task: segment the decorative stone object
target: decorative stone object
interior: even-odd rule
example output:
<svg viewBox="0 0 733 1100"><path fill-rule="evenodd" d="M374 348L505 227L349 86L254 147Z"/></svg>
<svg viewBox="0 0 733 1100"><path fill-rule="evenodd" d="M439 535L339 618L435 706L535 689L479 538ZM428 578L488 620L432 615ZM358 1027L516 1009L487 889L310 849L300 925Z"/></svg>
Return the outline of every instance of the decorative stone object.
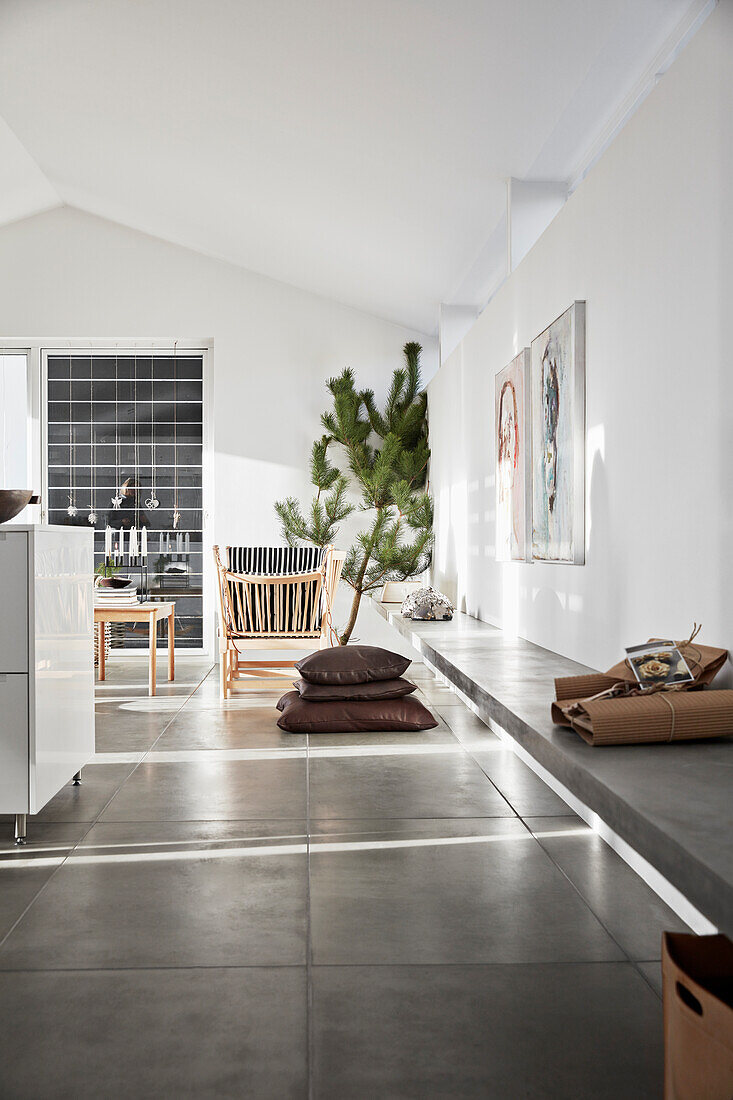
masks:
<svg viewBox="0 0 733 1100"><path fill-rule="evenodd" d="M402 613L403 617L415 620L426 620L447 621L453 619L453 606L445 595L431 586L427 586L411 593L407 596L402 605Z"/></svg>

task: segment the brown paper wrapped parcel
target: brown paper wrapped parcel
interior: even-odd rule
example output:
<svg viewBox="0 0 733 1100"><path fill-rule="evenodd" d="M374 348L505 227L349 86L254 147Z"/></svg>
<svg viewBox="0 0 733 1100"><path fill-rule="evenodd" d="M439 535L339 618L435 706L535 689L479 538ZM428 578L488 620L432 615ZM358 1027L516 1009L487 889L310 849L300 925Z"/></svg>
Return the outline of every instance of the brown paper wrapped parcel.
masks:
<svg viewBox="0 0 733 1100"><path fill-rule="evenodd" d="M555 679L556 701L551 705L554 723L570 727L591 745L601 745L666 742L733 735L733 690L705 691L698 690L709 684L727 660L728 650L689 643L677 643L695 680L657 691L641 691L632 670L625 660L606 672ZM609 694L618 685L619 695ZM650 639L650 645L662 640Z"/></svg>

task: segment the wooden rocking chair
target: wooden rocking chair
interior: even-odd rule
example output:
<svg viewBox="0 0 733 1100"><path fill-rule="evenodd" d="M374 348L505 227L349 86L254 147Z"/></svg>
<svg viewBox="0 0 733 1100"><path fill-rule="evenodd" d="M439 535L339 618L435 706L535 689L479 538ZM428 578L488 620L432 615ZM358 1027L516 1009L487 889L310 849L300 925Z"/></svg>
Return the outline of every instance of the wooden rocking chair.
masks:
<svg viewBox="0 0 733 1100"><path fill-rule="evenodd" d="M297 558L278 550L280 565L284 557L286 572L235 572L223 564L217 545L213 549L217 572L218 584L219 638L221 698L228 699L234 681L244 678L254 685L275 679L286 681L293 675L293 661L278 661L241 660L241 652L268 649L307 649L309 641L318 642L318 648L326 648L337 642L332 622L332 608L346 553L329 546L323 549L319 565L306 572L295 572L291 563ZM227 548L227 562L237 557L232 548ZM261 676L251 676L254 671L262 672Z"/></svg>

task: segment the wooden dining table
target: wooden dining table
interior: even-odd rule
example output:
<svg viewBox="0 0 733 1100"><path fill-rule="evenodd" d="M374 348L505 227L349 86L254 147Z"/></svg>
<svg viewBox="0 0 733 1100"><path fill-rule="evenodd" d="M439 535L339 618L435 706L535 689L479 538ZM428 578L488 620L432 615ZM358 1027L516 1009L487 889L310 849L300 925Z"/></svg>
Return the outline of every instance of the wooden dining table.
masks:
<svg viewBox="0 0 733 1100"><path fill-rule="evenodd" d="M94 619L98 632L98 679L103 682L106 678L105 627L106 622L147 622L149 635L149 696L156 696L157 623L161 620L168 618L168 681L175 681L174 630L174 618L175 604L171 602L147 602L134 605L119 606L94 606Z"/></svg>

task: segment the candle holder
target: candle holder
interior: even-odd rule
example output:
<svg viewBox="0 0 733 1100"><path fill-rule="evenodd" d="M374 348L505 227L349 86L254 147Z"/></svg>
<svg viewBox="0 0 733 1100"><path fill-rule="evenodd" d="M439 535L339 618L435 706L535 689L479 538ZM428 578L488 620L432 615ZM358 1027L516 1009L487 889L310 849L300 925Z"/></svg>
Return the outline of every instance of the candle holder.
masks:
<svg viewBox="0 0 733 1100"><path fill-rule="evenodd" d="M139 574L139 583L137 587L137 598L139 603L146 603L149 599L149 575L147 557L137 556L129 557L127 572ZM113 576L112 568L124 568L123 556L118 554L111 557L105 555L103 567L103 577Z"/></svg>
<svg viewBox="0 0 733 1100"><path fill-rule="evenodd" d="M138 602L142 604L148 601L149 597L149 583L147 557L143 558L140 554L139 556L130 559L130 569L139 572L140 582L138 586Z"/></svg>

